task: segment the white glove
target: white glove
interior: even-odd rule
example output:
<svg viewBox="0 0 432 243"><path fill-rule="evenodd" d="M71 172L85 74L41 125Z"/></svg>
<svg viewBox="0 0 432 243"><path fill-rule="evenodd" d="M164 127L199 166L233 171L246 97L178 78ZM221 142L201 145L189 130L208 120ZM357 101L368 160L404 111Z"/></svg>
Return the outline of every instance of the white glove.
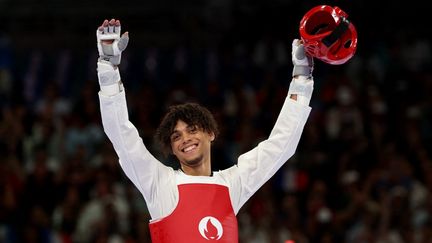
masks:
<svg viewBox="0 0 432 243"><path fill-rule="evenodd" d="M311 77L312 75L314 63L312 57L306 54L303 43L298 39L294 39L292 43L292 61L294 66L292 75L293 77L300 76L304 76Z"/></svg>
<svg viewBox="0 0 432 243"><path fill-rule="evenodd" d="M110 62L112 65L116 66L120 64L121 58L121 54L126 48L128 44L129 39L128 32L126 32L120 36L121 30L120 20L111 19L111 21L105 20L101 26L96 30L97 44L99 55L99 60Z"/></svg>
<svg viewBox="0 0 432 243"><path fill-rule="evenodd" d="M121 54L126 48L129 40L128 32L126 32L120 37L121 26L119 20L112 19L111 21L106 20L96 29L97 44L99 55L99 59L97 63L97 73L101 91L102 94L110 96L119 93L122 89L122 85L120 81L120 74L117 66L120 64Z"/></svg>
<svg viewBox="0 0 432 243"><path fill-rule="evenodd" d="M304 47L300 40L294 38L292 45L292 61L294 66L292 75L293 77L292 81L291 81L288 93L288 97L292 97L290 96L295 94L297 102L298 102L304 105L309 105L313 90L314 83L312 75L313 69L313 58L305 53Z"/></svg>

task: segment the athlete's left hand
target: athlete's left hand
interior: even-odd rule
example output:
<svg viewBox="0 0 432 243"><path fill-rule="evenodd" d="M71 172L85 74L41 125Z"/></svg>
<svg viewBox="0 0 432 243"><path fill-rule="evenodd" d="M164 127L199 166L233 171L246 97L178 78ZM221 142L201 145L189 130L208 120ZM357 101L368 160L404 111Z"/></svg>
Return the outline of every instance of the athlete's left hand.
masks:
<svg viewBox="0 0 432 243"><path fill-rule="evenodd" d="M292 61L294 66L292 76L295 77L300 75L301 76L311 77L312 75L314 63L313 58L306 53L305 50L304 46L301 40L297 39L294 39L292 43Z"/></svg>

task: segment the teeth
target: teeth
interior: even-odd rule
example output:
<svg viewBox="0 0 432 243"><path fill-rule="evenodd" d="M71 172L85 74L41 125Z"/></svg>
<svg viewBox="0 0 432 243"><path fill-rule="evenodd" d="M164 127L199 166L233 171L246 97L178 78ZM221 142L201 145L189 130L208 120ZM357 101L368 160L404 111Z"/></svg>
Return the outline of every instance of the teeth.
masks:
<svg viewBox="0 0 432 243"><path fill-rule="evenodd" d="M184 152L188 152L192 150L197 146L195 145L191 145L193 146L189 146L184 149Z"/></svg>

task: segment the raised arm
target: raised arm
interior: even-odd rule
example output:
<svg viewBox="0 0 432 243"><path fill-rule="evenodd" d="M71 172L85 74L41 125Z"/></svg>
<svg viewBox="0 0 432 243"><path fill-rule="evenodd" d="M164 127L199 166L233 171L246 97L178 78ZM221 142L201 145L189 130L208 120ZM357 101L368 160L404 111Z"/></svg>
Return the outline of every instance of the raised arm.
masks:
<svg viewBox="0 0 432 243"><path fill-rule="evenodd" d="M172 169L163 165L150 153L144 144L136 128L129 120L125 91L121 80L118 65L120 64L122 51L126 49L129 40L129 36L127 32L120 36L121 28L120 21L112 19L111 21L105 20L96 32L97 42L99 57L97 64L97 71L100 88L99 97L103 128L106 134L112 143L115 150L119 158L120 164L125 173L143 195L153 219L167 213L162 211L162 207L161 203L156 203L162 198L170 198L171 192L165 184L171 182Z"/></svg>
<svg viewBox="0 0 432 243"><path fill-rule="evenodd" d="M266 182L273 176L276 172L295 152L308 117L311 110L309 104L312 94L314 84L312 75L313 67L313 59L305 54L303 45L297 38L292 44L293 76L286 99L283 105L274 127L271 132L270 136L256 147L238 158L238 164L224 172L228 174L227 178L236 178L232 181L231 192L231 196L236 213L251 196Z"/></svg>

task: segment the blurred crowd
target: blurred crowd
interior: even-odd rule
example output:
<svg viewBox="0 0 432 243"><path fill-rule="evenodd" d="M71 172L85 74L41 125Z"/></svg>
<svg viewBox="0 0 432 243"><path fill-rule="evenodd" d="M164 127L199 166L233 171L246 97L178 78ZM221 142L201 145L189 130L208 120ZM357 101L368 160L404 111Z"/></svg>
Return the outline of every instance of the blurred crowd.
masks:
<svg viewBox="0 0 432 243"><path fill-rule="evenodd" d="M311 103L312 111L296 153L247 203L238 214L241 243L277 243L292 240L298 243L432 243L432 79L432 53L430 40L401 35L390 43L358 41L361 48L350 62L340 66L332 66L316 60L314 73L315 89ZM115 152L101 126L97 93L99 89L95 70L97 57L96 49L82 50L57 49L49 51L35 49L17 50L5 34L0 36L0 242L52 243L139 243L150 242L148 227L149 217L144 200L120 169ZM226 42L216 46L130 47L124 54L121 66L122 78L126 88L131 122L135 124L149 149L167 165L176 166L172 158L164 158L153 142L153 135L163 113L169 105L189 101L199 102L210 109L218 121L221 133L213 148L213 170L220 170L235 164L238 155L249 150L269 134L285 98L291 77L291 40L266 36L250 42Z"/></svg>

